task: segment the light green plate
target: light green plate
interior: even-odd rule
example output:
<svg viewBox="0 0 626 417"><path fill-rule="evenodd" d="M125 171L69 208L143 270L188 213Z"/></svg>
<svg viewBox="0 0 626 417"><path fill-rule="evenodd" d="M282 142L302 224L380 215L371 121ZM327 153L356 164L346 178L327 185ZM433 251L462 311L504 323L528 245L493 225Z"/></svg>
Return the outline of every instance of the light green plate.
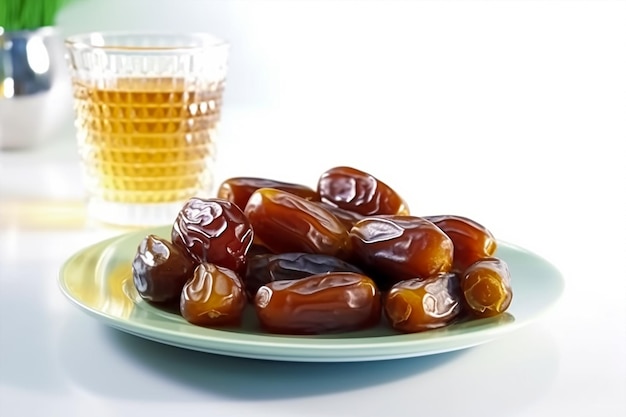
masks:
<svg viewBox="0 0 626 417"><path fill-rule="evenodd" d="M131 263L139 243L149 232L167 238L171 235L169 226L134 232L101 242L83 249L67 260L60 271L59 284L64 295L83 311L109 325L126 332L159 342L184 348L224 355L273 360L311 362L338 362L379 360L421 356L462 349L481 344L515 330L537 318L555 303L563 291L563 280L557 269L541 257L515 246L500 242L497 255L508 263L511 272L514 294L513 301L507 313L495 318L470 321L451 325L445 328L414 334L399 334L391 330L383 323L378 327L364 331L320 336L281 336L262 333L251 307L247 310L241 327L226 329L210 329L189 324L180 315L159 309L143 301L138 295L132 282Z"/></svg>

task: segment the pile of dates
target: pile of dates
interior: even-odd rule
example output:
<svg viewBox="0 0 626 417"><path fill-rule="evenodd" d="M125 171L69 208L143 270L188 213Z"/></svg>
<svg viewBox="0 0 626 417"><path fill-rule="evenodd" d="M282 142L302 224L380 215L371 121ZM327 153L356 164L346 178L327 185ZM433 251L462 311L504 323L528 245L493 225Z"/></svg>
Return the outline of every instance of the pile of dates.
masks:
<svg viewBox="0 0 626 417"><path fill-rule="evenodd" d="M175 305L184 319L193 324L208 327L239 326L245 308L252 304L262 328L267 332L283 334L315 334L358 330L377 325L382 321L399 332L410 333L443 327L462 319L490 317L500 314L508 308L512 299L509 270L505 262L495 256L497 243L490 231L471 219L454 215L412 216L405 201L388 185L367 173L351 167L335 167L321 174L315 189L302 185L268 179L241 177L228 179L220 185L216 199L191 198L182 207L167 238L149 234L140 243L132 263L134 285L142 299L157 305Z"/></svg>

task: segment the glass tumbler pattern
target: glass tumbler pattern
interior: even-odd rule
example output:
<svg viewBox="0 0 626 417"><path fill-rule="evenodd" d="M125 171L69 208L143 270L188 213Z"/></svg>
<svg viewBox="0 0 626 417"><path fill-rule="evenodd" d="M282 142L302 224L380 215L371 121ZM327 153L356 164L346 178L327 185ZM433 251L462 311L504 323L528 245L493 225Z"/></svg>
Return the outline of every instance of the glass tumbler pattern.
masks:
<svg viewBox="0 0 626 417"><path fill-rule="evenodd" d="M72 79L78 148L82 166L88 200L88 212L93 218L107 223L131 226L145 226L171 223L185 200L193 196L207 197L213 189L213 169L227 67L228 44L208 34L91 33L66 38L67 59Z"/></svg>

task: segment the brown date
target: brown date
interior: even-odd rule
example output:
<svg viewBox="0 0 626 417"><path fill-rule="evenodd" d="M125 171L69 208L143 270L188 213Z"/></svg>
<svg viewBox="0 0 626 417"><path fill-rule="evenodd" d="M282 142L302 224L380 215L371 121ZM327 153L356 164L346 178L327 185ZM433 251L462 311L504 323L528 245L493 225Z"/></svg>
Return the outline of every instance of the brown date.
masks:
<svg viewBox="0 0 626 417"><path fill-rule="evenodd" d="M168 302L179 298L184 285L191 276L195 267L195 262L185 251L166 240L151 234L142 239L132 262L132 273L134 286L141 297L148 301L159 303Z"/></svg>
<svg viewBox="0 0 626 417"><path fill-rule="evenodd" d="M361 266L375 275L382 287L407 279L418 278L425 279L443 272L449 272L452 266L453 254L453 244L450 238L440 229L432 223L420 217L398 215L366 218L356 223L350 232L353 245L353 254L358 261L356 265Z"/></svg>
<svg viewBox="0 0 626 417"><path fill-rule="evenodd" d="M513 296L509 269L507 264L503 260L493 257L480 260L476 262L469 267L461 274L460 285L466 305L469 309L472 315L479 317L489 317L497 315L505 311L510 306Z"/></svg>
<svg viewBox="0 0 626 417"><path fill-rule="evenodd" d="M245 307L248 302L240 279L234 271L209 263L201 263L195 268L193 276L184 286L180 295L180 308L181 314L189 323L207 327L239 324Z"/></svg>
<svg viewBox="0 0 626 417"><path fill-rule="evenodd" d="M413 279L402 281L395 284L386 295L384 301L384 312L390 324L394 329L407 333L419 332L442 327L449 324L458 316L462 309L460 289L457 276L452 273L445 273L438 276L429 278L425 280Z"/></svg>
<svg viewBox="0 0 626 417"><path fill-rule="evenodd" d="M252 299L260 287L270 282L286 280L294 280L321 273L336 272L348 272L363 273L359 268L338 258L328 255L295 252L290 253L257 255L252 257L248 257L247 270L244 280L244 284L247 292Z"/></svg>
<svg viewBox="0 0 626 417"><path fill-rule="evenodd" d="M432 222L451 238L454 245L454 253L453 268L458 271L462 271L478 260L492 256L495 252L497 248L497 244L496 240L490 231L480 224L471 219L465 217L454 215L438 215L436 216L422 216L426 219Z"/></svg>
<svg viewBox="0 0 626 417"><path fill-rule="evenodd" d="M351 211L340 208L324 202L315 202L333 214L339 221L343 223L347 230L349 231L355 223L367 216Z"/></svg>
<svg viewBox="0 0 626 417"><path fill-rule="evenodd" d="M172 242L185 249L199 262L208 262L231 269L240 274L245 272L246 253L252 243L254 234L250 223L242 211L234 203L221 199L211 199L191 198L183 206L174 222L171 233Z"/></svg>
<svg viewBox="0 0 626 417"><path fill-rule="evenodd" d="M325 254L342 258L350 253L350 240L347 229L333 214L319 205L298 196L285 191L269 188L262 188L252 194L245 209L245 213L255 231L258 242L275 253L294 252L301 252Z"/></svg>
<svg viewBox="0 0 626 417"><path fill-rule="evenodd" d="M231 201L243 210L253 192L261 188L273 188L289 192L311 201L318 201L319 199L317 192L308 186L292 183L269 179L252 177L233 177L222 182L219 187L217 193L217 197Z"/></svg>
<svg viewBox="0 0 626 417"><path fill-rule="evenodd" d="M386 184L368 173L359 170L351 167L342 166L332 168L324 172L318 180L317 191L322 201L343 209L367 216L384 214L393 215L397 214L408 215L409 211L407 204L396 191Z"/></svg>
<svg viewBox="0 0 626 417"><path fill-rule="evenodd" d="M258 291L255 298L255 308L262 327L270 332L288 334L317 334L333 332L343 332L367 328L376 325L381 319L381 298L380 293L373 281L365 275L349 272L335 272L326 274L319 274L293 281L275 281L262 286Z"/></svg>

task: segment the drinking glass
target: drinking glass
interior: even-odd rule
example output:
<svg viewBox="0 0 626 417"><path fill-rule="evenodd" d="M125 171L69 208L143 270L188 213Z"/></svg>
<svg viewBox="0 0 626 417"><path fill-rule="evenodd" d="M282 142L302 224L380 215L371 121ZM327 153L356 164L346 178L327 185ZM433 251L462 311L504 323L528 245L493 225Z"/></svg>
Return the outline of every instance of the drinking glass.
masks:
<svg viewBox="0 0 626 417"><path fill-rule="evenodd" d="M72 80L78 149L82 166L89 216L106 223L128 226L142 226L172 223L183 203L192 196L205 197L211 194L214 183L213 170L226 75L229 46L226 42L206 33L180 34L118 32L112 33L95 32L71 36L66 39L67 60Z"/></svg>

